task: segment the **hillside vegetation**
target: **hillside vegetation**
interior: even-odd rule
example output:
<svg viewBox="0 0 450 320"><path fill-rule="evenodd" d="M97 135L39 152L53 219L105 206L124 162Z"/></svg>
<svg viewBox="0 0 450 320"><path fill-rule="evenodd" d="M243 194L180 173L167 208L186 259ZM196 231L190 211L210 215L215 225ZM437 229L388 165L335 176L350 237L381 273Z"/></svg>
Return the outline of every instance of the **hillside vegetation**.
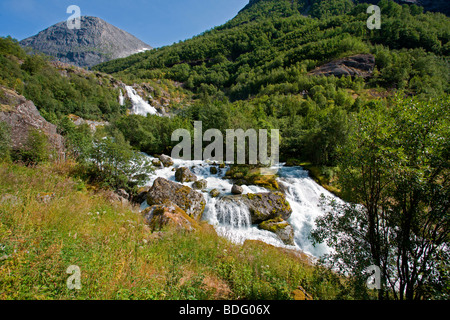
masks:
<svg viewBox="0 0 450 320"><path fill-rule="evenodd" d="M98 65L94 68L125 80L138 82L156 78L163 78L182 82L185 88L195 93L196 103L178 114L189 121L202 120L204 128L281 129L281 157L284 161L295 158L323 166L334 166L336 162L336 148L348 135L348 117L374 105L373 101L391 97L394 92L401 90L407 95L415 95L423 99L432 96L438 97L449 93L449 58L450 18L438 13L425 13L417 6L401 6L392 1L379 1L382 12L382 29L369 30L365 24L369 16L366 12L367 4L354 5L351 1L316 1L311 10L329 12L333 14L315 14L311 17L303 16L298 9L301 5L305 6L308 1L254 1L229 22L186 41L140 54ZM375 67L370 78L364 79L360 77L310 76L311 71L327 62L356 54L372 54L375 58ZM138 126L128 126L131 131L124 132L127 139L147 134L147 123L155 120L140 119ZM158 147L147 144L143 150L149 153L157 152ZM142 142L135 142L136 146L142 147Z"/></svg>

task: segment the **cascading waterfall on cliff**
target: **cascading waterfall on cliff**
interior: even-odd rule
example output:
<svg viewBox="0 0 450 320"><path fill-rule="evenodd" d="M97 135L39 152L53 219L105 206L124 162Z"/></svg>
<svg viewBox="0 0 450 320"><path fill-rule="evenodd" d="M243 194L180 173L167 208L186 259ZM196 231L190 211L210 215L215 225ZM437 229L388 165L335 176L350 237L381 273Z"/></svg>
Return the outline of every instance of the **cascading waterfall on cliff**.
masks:
<svg viewBox="0 0 450 320"><path fill-rule="evenodd" d="M247 207L231 201L223 201L210 195L209 190L218 189L222 195L231 195L232 181L224 178L228 167L220 169L217 174L210 174L211 164L205 161L190 161L174 159L174 167L188 167L200 179L207 180L207 188L203 194L207 203L202 219L213 225L219 235L227 238L236 243L242 244L245 240L259 240L275 246L299 249L315 257L319 257L331 250L324 244L313 245L309 237L310 231L315 227L314 220L325 213L323 208L319 207L321 195L342 201L316 183L313 179L309 177L307 172L300 167L289 167L279 166L277 181L284 186L286 198L294 211L288 221L294 229L295 246L287 246L273 233L259 228L251 223L250 213ZM164 168L158 168L147 184L151 186L156 178L161 177L175 182L175 175L171 167ZM243 186L244 194L250 193L269 192L264 187L251 186ZM182 183L191 187L193 182ZM148 205L144 203L142 208Z"/></svg>
<svg viewBox="0 0 450 320"><path fill-rule="evenodd" d="M119 105L122 106L125 104L124 99L123 93L121 89L120 91L119 100Z"/></svg>
<svg viewBox="0 0 450 320"><path fill-rule="evenodd" d="M158 111L141 97L137 94L136 90L130 86L125 86L125 89L127 93L127 95L130 100L132 104L131 114L135 114L142 115L142 116L146 116L147 114L158 115Z"/></svg>

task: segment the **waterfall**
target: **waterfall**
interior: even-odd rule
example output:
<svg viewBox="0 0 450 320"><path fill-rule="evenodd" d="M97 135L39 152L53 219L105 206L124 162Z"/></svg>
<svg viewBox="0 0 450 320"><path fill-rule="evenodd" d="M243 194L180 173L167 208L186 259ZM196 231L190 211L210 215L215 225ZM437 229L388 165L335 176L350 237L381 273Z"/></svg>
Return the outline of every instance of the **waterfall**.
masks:
<svg viewBox="0 0 450 320"><path fill-rule="evenodd" d="M124 97L121 89L120 88L119 102L120 106L123 106L124 104Z"/></svg>
<svg viewBox="0 0 450 320"><path fill-rule="evenodd" d="M131 113L134 114L143 115L141 116L146 116L147 114L158 115L158 111L157 110L138 95L135 89L134 89L130 86L125 86L125 89L127 93L128 97L131 101L132 105Z"/></svg>
<svg viewBox="0 0 450 320"><path fill-rule="evenodd" d="M249 210L243 205L230 201L224 201L219 198L213 198L208 192L213 189L219 190L222 196L231 195L232 180L223 179L228 168L218 168L218 174L210 174L211 165L205 161L190 161L174 159L174 167L188 167L198 178L207 180L207 188L203 193L207 203L202 219L213 225L219 235L227 238L233 242L241 244L246 240L259 240L275 246L297 249L316 257L321 256L331 250L324 244L319 244L314 247L309 238L310 231L314 228L314 220L325 213L319 205L321 194L341 201L308 176L308 172L299 167L279 167L277 181L284 186L286 197L291 206L293 211L288 221L293 226L295 246L286 246L274 233L259 229L256 225L252 225ZM152 185L155 178L162 177L175 182L174 172L171 167L157 169L146 185ZM262 187L249 185L251 186L243 186L244 194L266 192L270 191ZM193 182L182 183L191 187ZM142 208L146 208L145 202Z"/></svg>

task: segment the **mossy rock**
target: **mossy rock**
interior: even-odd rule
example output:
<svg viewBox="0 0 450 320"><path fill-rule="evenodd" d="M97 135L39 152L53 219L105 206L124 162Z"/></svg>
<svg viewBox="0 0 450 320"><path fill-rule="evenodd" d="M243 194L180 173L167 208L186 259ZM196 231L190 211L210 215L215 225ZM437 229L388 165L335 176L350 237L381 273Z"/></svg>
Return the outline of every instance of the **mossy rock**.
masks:
<svg viewBox="0 0 450 320"><path fill-rule="evenodd" d="M279 185L276 179L276 175L270 174L272 175L262 174L263 171L262 168L257 167L245 166L232 166L226 173L227 178L236 180L236 184L255 185L260 186L266 188L270 190L279 190Z"/></svg>
<svg viewBox="0 0 450 320"><path fill-rule="evenodd" d="M293 299L296 300L313 300L313 297L308 293L300 286L297 289L292 292Z"/></svg>
<svg viewBox="0 0 450 320"><path fill-rule="evenodd" d="M211 166L210 169L210 173L213 174L217 174L218 172L218 171L217 167L213 166Z"/></svg>
<svg viewBox="0 0 450 320"><path fill-rule="evenodd" d="M206 202L202 194L189 187L160 177L155 180L147 195L147 202L150 206L155 205L161 205L170 202L175 204L196 220L200 220L206 205Z"/></svg>
<svg viewBox="0 0 450 320"><path fill-rule="evenodd" d="M176 181L184 183L185 182L190 182L197 181L197 176L191 172L189 168L183 167L181 167L177 169L175 173L175 179Z"/></svg>
<svg viewBox="0 0 450 320"><path fill-rule="evenodd" d="M146 222L149 226L152 232L159 231L168 225L174 226L178 229L181 229L191 231L199 228L199 223L189 216L186 212L176 205L168 201L165 205L154 205L145 209L142 213Z"/></svg>
<svg viewBox="0 0 450 320"><path fill-rule="evenodd" d="M264 221L257 226L261 229L269 231L276 234L284 244L289 245L294 245L294 231L291 225L280 217L269 220Z"/></svg>
<svg viewBox="0 0 450 320"><path fill-rule="evenodd" d="M291 158L287 160L285 166L289 167L294 166L301 166L301 161L297 159L295 159Z"/></svg>
<svg viewBox="0 0 450 320"><path fill-rule="evenodd" d="M292 213L292 209L284 194L280 192L268 192L266 193L262 193L238 195L226 196L221 199L224 201L240 202L248 207L251 217L252 224L258 224L264 221L280 217L286 221Z"/></svg>
<svg viewBox="0 0 450 320"><path fill-rule="evenodd" d="M212 196L210 197L216 198L220 196L220 191L217 189L213 189L208 193Z"/></svg>
<svg viewBox="0 0 450 320"><path fill-rule="evenodd" d="M160 160L156 159L152 159L152 165L159 168L160 167L162 166L162 162Z"/></svg>
<svg viewBox="0 0 450 320"><path fill-rule="evenodd" d="M198 190L202 190L206 188L207 188L207 181L202 179L202 180L195 181L192 185L193 188Z"/></svg>
<svg viewBox="0 0 450 320"><path fill-rule="evenodd" d="M166 155L161 155L160 154L159 159L164 166L165 167L169 167L173 165L174 163L174 162L171 157L170 157Z"/></svg>

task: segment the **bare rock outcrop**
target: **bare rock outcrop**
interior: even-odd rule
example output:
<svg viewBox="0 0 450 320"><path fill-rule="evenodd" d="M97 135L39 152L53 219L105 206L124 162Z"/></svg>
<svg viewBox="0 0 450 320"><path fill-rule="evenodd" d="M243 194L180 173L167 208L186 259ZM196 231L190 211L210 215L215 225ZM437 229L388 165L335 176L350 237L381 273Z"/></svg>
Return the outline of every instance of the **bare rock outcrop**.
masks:
<svg viewBox="0 0 450 320"><path fill-rule="evenodd" d="M159 177L154 182L147 195L147 202L150 206L155 205L165 205L168 203L172 203L176 205L186 212L190 216L196 220L200 220L206 205L206 201L201 193L196 191L191 188L169 180Z"/></svg>
<svg viewBox="0 0 450 320"><path fill-rule="evenodd" d="M319 67L310 72L309 75L320 75L329 76L333 75L337 77L348 76L358 76L363 78L367 78L371 76L373 72L375 65L375 57L370 54L360 54L340 59L334 60Z"/></svg>
<svg viewBox="0 0 450 320"><path fill-rule="evenodd" d="M59 158L64 158L65 154L64 138L58 134L56 125L47 122L40 114L33 102L18 94L11 90L4 87L0 87L0 92L2 92L0 115L0 121L7 123L8 127L10 128L11 144L11 149L20 149L25 148L30 130L35 129L44 133L47 137L51 148L55 151Z"/></svg>

